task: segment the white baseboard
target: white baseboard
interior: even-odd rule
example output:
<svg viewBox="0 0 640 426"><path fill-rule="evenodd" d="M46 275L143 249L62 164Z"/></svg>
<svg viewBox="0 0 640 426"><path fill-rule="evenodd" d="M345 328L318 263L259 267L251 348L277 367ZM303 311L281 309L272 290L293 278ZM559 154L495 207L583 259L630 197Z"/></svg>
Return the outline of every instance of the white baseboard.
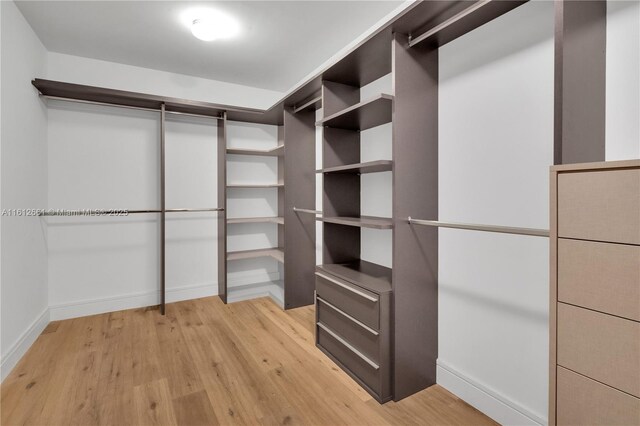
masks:
<svg viewBox="0 0 640 426"><path fill-rule="evenodd" d="M105 298L77 301L50 306L50 317L52 321L74 318L85 316L155 305L159 303L160 299L159 291L145 292L121 295ZM183 286L176 288L169 288L166 292L166 302L170 303L179 301L218 295L218 284L217 283L211 283Z"/></svg>
<svg viewBox="0 0 640 426"><path fill-rule="evenodd" d="M437 383L441 386L449 391L502 425L517 426L538 426L547 424L547 420L540 417L524 407L471 379L443 361L437 360Z"/></svg>
<svg viewBox="0 0 640 426"><path fill-rule="evenodd" d="M48 324L50 320L50 312L47 307L27 329L12 346L2 358L0 365L0 381L4 381L4 380L18 363Z"/></svg>

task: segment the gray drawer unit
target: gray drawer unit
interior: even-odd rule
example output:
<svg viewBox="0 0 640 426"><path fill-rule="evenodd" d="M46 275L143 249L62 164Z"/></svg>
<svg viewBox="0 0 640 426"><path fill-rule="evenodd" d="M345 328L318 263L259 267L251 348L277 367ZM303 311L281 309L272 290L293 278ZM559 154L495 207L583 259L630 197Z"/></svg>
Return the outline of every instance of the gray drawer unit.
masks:
<svg viewBox="0 0 640 426"><path fill-rule="evenodd" d="M316 272L316 289L317 295L345 312L349 312L352 316L373 329L379 329L379 296L360 287L334 276L321 272Z"/></svg>
<svg viewBox="0 0 640 426"><path fill-rule="evenodd" d="M390 360L390 329L391 285L378 280L373 286L364 273L355 277L359 279L344 279L351 278L349 274L334 274L321 266L316 270L316 345L381 403L392 399Z"/></svg>

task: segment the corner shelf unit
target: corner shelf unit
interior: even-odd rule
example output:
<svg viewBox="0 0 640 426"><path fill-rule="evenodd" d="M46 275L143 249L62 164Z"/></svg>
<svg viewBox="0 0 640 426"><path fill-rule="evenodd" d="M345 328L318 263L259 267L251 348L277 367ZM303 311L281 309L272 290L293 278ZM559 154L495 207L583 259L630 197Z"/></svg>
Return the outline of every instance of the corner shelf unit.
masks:
<svg viewBox="0 0 640 426"><path fill-rule="evenodd" d="M238 204L233 204L230 213L219 224L219 250L222 254L219 258L219 295L225 303L234 302L259 297L269 296L284 309L293 308L312 304L314 299L315 235L315 221L308 218L300 219L293 213L294 200L302 205L309 205L314 196L315 180L315 131L314 120L316 103L307 105L296 113L291 105L284 108L283 124L277 124L277 140L273 140L273 148L262 149L238 147L230 143L229 123L225 119L219 152L219 201L227 207L232 193L234 199L246 197L257 198L266 197L267 203L272 205L273 211L237 211ZM226 180L234 162L267 163L271 167L277 164L276 176L267 183L261 182L240 183ZM229 246L229 239L241 233L267 233L274 247L247 247L245 240L241 250ZM268 272L245 278L244 270L263 270L267 266Z"/></svg>

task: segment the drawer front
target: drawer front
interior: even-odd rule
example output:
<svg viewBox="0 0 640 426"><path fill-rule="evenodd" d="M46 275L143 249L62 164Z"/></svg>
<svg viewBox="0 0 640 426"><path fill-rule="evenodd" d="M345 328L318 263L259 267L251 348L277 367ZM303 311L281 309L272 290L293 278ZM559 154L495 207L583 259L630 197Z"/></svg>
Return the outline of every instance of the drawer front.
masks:
<svg viewBox="0 0 640 426"><path fill-rule="evenodd" d="M562 173L558 175L558 235L562 237L624 243L640 245L640 170L636 169L624 170L570 173Z"/></svg>
<svg viewBox="0 0 640 426"><path fill-rule="evenodd" d="M557 363L562 366L640 398L640 323L565 304L558 303Z"/></svg>
<svg viewBox="0 0 640 426"><path fill-rule="evenodd" d="M318 345L324 349L342 364L350 373L356 377L380 399L384 399L381 377L381 370L379 366L375 366L368 362L344 341L338 334L321 323L317 324L317 333Z"/></svg>
<svg viewBox="0 0 640 426"><path fill-rule="evenodd" d="M638 321L640 321L640 246L613 244L585 241L558 239L558 300L564 302Z"/></svg>
<svg viewBox="0 0 640 426"><path fill-rule="evenodd" d="M380 301L379 296L373 293L340 279L327 274L316 272L316 291L318 296L375 330L379 330L380 322L380 316L379 312Z"/></svg>
<svg viewBox="0 0 640 426"><path fill-rule="evenodd" d="M557 371L557 424L581 426L587 425L596 426L621 426L640 425L640 399L634 397L558 366Z"/></svg>
<svg viewBox="0 0 640 426"><path fill-rule="evenodd" d="M353 346L373 361L380 364L380 340L378 331L373 329L342 311L338 308L320 297L317 297L317 309L318 321L330 328L342 337Z"/></svg>

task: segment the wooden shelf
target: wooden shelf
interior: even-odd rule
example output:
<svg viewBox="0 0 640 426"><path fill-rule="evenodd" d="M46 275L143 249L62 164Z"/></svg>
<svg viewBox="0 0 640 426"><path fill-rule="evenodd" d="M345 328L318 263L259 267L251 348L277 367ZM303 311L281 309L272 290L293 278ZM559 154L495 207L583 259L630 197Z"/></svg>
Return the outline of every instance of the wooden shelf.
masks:
<svg viewBox="0 0 640 426"><path fill-rule="evenodd" d="M284 183L275 183L273 184L229 184L228 183L227 188L277 188L284 187Z"/></svg>
<svg viewBox="0 0 640 426"><path fill-rule="evenodd" d="M317 122L316 125L321 126L325 126L350 130L364 130L388 123L392 121L392 110L393 96L388 94L380 94L373 98L356 104L350 107L329 116Z"/></svg>
<svg viewBox="0 0 640 426"><path fill-rule="evenodd" d="M362 174L371 173L391 171L393 163L391 160L378 160L374 161L333 167L317 170L316 173L343 173L347 174L352 173L358 173Z"/></svg>
<svg viewBox="0 0 640 426"><path fill-rule="evenodd" d="M379 293L388 292L392 291L392 269L376 264L362 260L341 264L327 264L316 266L317 272L325 272L374 292Z"/></svg>
<svg viewBox="0 0 640 426"><path fill-rule="evenodd" d="M271 223L284 224L284 217L249 217L247 218L228 218L227 221L228 224L234 224L255 223Z"/></svg>
<svg viewBox="0 0 640 426"><path fill-rule="evenodd" d="M351 217L330 217L322 216L316 218L317 221L321 221L326 223L330 223L348 226L377 229L393 229L393 222L391 218L375 217L371 216Z"/></svg>
<svg viewBox="0 0 640 426"><path fill-rule="evenodd" d="M230 252L227 253L227 261L250 259L264 257L270 257L284 264L284 250L281 248L270 248L268 249L261 249L240 251Z"/></svg>
<svg viewBox="0 0 640 426"><path fill-rule="evenodd" d="M241 155L264 156L284 156L284 145L280 145L272 149L266 150L247 149L239 148L227 148L227 154Z"/></svg>

